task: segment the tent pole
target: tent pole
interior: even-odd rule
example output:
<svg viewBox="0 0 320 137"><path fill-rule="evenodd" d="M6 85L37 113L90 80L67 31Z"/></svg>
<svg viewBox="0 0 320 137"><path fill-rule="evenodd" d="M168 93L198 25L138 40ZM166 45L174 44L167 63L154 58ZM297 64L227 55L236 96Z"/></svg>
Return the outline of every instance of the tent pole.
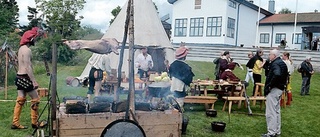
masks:
<svg viewBox="0 0 320 137"><path fill-rule="evenodd" d="M5 99L7 99L8 84L8 50L7 52L8 48L6 51L6 61L5 74Z"/></svg>
<svg viewBox="0 0 320 137"><path fill-rule="evenodd" d="M124 50L127 40L128 31L130 16L130 14L131 0L129 0L128 3L127 7L127 11L124 29L124 34L121 46L120 55L118 56L120 56L118 68L118 75L117 73L118 80L117 85L118 83L117 87L118 87L117 89L118 91L115 91L114 96L115 96L114 100L117 101L118 97L118 95L116 95L120 92L117 92L120 90L121 82L121 75L123 62Z"/></svg>
<svg viewBox="0 0 320 137"><path fill-rule="evenodd" d="M134 90L135 92L134 77L134 0L132 0L131 5L130 11L130 16L129 33L129 88L130 96L129 101L130 107L129 107L132 111L134 115L135 112L135 97ZM129 118L132 119L132 116Z"/></svg>

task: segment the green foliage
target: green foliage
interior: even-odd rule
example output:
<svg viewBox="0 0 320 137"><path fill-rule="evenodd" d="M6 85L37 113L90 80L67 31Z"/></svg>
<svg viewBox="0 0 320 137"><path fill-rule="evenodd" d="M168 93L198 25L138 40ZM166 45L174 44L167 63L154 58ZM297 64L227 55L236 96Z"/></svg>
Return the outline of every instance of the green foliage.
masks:
<svg viewBox="0 0 320 137"><path fill-rule="evenodd" d="M43 40L35 50L36 54L36 58L41 58L44 54L50 61L52 58L51 52L52 43L56 44L58 48L58 55L57 59L59 63L67 64L71 60L75 57L76 53L75 51L71 50L61 42L62 39L74 39L78 38L75 35L77 31L80 27L80 20L84 17L77 18L78 12L83 9L85 1L83 0L53 0L49 1L45 0L36 0L37 7L39 11L40 11L45 15L46 19L46 23L50 29L50 34L48 39Z"/></svg>
<svg viewBox="0 0 320 137"><path fill-rule="evenodd" d="M19 9L17 3L15 0L0 0L0 14L1 12L0 21L0 39L3 38L5 38L9 33L14 32L14 31L17 27L18 21L19 21L18 19L19 13L18 15Z"/></svg>
<svg viewBox="0 0 320 137"><path fill-rule="evenodd" d="M293 12L289 9L287 8L282 8L279 12L279 14L289 14Z"/></svg>
<svg viewBox="0 0 320 137"><path fill-rule="evenodd" d="M118 6L112 10L111 13L114 17L114 18L109 21L110 25L111 25L117 16L120 12L121 11L121 7L119 6Z"/></svg>
<svg viewBox="0 0 320 137"><path fill-rule="evenodd" d="M101 38L103 35L100 31L96 29L91 27L92 26L84 26L80 28L75 32L75 36L77 36L77 39L90 40L92 40L101 39Z"/></svg>

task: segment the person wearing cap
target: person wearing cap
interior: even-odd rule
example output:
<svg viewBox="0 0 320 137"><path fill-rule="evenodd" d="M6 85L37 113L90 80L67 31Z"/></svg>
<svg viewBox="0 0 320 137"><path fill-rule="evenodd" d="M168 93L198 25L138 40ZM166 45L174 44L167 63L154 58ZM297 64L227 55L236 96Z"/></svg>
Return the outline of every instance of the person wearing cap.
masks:
<svg viewBox="0 0 320 137"><path fill-rule="evenodd" d="M176 48L175 56L176 60L172 63L171 64L169 68L169 74L172 80L170 89L180 106L181 107L183 107L184 101L184 99L187 94L187 89L190 89L190 85L192 82L194 76L195 76L193 72L192 73L192 68L185 62L187 54L188 54L188 50L186 47L182 46L177 49Z"/></svg>
<svg viewBox="0 0 320 137"><path fill-rule="evenodd" d="M248 66L249 60L253 57L253 53L251 50L248 54L248 57L249 59L246 65L247 71L245 79L245 80L248 84L250 80L254 83L253 75L252 68L249 68Z"/></svg>
<svg viewBox="0 0 320 137"><path fill-rule="evenodd" d="M274 49L270 51L269 58L271 62L270 66L270 70L267 77L265 82L264 93L266 97L266 117L267 129L267 133L262 135L262 137L273 137L277 136L281 134L281 123L280 102L282 94L285 89L289 75L288 71L287 66L284 61L280 58L280 54L279 50L275 49Z"/></svg>
<svg viewBox="0 0 320 137"><path fill-rule="evenodd" d="M148 73L151 68L152 70L153 66L153 62L152 57L151 55L147 53L147 47L143 47L141 50L141 52L135 59L135 65L138 69L138 73L140 77L140 79L143 78L149 77Z"/></svg>
<svg viewBox="0 0 320 137"><path fill-rule="evenodd" d="M262 58L263 54L263 50L262 49L258 49L254 57L251 58L247 64L248 69L249 68L252 68L254 83L253 90L253 94L251 95L254 95L256 86L256 83L261 83L261 79L262 69L265 63Z"/></svg>
<svg viewBox="0 0 320 137"><path fill-rule="evenodd" d="M17 88L18 93L17 94L16 103L14 108L12 126L11 124L11 129L27 129L27 126L24 126L20 124L20 117L23 105L25 104L26 100L26 95L28 94L31 98L31 107L30 111L31 115L31 124L32 128L37 128L38 126L38 108L40 101L40 99L38 95L36 90L39 86L34 76L33 69L31 61L32 54L31 51L30 46L34 45L35 43L36 38L41 35L38 27L33 27L32 29L25 32L21 38L20 42L20 46L18 52L18 71L15 80L15 84Z"/></svg>
<svg viewBox="0 0 320 137"><path fill-rule="evenodd" d="M311 77L314 73L314 72L311 62L311 56L306 56L306 58L301 64L301 69L302 83L300 93L301 96L307 95L311 95L309 94L310 84Z"/></svg>

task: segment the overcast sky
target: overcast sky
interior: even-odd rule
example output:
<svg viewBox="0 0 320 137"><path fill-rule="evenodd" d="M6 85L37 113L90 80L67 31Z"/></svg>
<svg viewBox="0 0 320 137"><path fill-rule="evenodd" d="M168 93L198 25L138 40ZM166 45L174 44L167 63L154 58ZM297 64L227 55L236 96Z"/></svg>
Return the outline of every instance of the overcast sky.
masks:
<svg viewBox="0 0 320 137"><path fill-rule="evenodd" d="M113 18L111 14L111 10L118 6L122 7L127 0L85 0L87 1L83 10L78 14L84 16L84 19L81 21L83 25L88 25L93 27L101 31L101 32L105 32L109 26L109 21ZM35 3L34 0L17 0L19 7L19 23L23 25L28 24L27 15L28 13L27 6L35 7ZM298 0L298 13L305 12L312 12L316 9L320 10L320 0ZM161 17L169 13L170 15L172 12L172 6L165 0L152 0L156 3L159 12L159 16ZM276 12L280 11L283 8L289 8L293 12L295 12L295 0L275 0L276 4L275 5ZM267 9L268 9L268 0L254 0L255 5L259 5L259 1L261 1L261 7Z"/></svg>

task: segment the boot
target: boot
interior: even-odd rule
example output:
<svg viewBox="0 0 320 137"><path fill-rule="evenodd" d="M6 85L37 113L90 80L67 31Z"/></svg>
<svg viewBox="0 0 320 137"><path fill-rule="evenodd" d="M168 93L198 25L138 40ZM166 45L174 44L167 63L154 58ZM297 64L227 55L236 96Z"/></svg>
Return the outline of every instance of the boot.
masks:
<svg viewBox="0 0 320 137"><path fill-rule="evenodd" d="M290 106L291 104L292 98L292 94L293 93L289 92L287 94L287 101L286 105Z"/></svg>
<svg viewBox="0 0 320 137"><path fill-rule="evenodd" d="M40 100L40 98L34 98L36 99L32 99L31 102L31 108L30 112L31 114L31 118L32 128L38 128L38 112Z"/></svg>
<svg viewBox="0 0 320 137"><path fill-rule="evenodd" d="M11 129L27 129L27 126L24 126L20 125L19 120L20 120L20 116L22 108L22 107L24 104L26 100L26 98L22 97L17 97L15 107L14 109L13 120L12 124Z"/></svg>

